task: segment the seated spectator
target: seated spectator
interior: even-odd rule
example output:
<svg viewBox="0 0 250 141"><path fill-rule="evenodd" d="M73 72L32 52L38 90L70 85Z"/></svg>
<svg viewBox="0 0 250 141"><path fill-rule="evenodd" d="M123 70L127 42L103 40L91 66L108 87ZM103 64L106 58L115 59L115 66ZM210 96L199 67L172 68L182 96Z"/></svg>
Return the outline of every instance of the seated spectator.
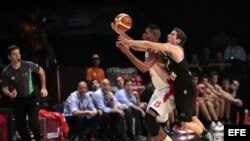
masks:
<svg viewBox="0 0 250 141"><path fill-rule="evenodd" d="M221 29L212 39L211 48L212 46L212 51L216 51L215 52L219 51L221 52L225 50L225 49L228 45L230 41L230 40L227 34Z"/></svg>
<svg viewBox="0 0 250 141"><path fill-rule="evenodd" d="M117 78L116 76L116 85L118 90L125 88L124 87L124 78L122 76L118 76Z"/></svg>
<svg viewBox="0 0 250 141"><path fill-rule="evenodd" d="M71 134L69 136L74 138L76 132L80 139L84 139L83 132L84 131L89 130L89 133L88 138L93 139L99 124L100 118L99 113L101 116L102 112L100 110L98 111L94 106L91 99L88 95L86 95L88 89L87 84L86 82L82 81L78 83L78 85L77 90L71 93L69 97L67 98L64 109L64 113L63 113L70 128L69 134Z"/></svg>
<svg viewBox="0 0 250 141"><path fill-rule="evenodd" d="M210 49L208 47L204 47L203 50L200 60L200 65L205 66L203 65L208 65L212 63L212 59L210 53Z"/></svg>
<svg viewBox="0 0 250 141"><path fill-rule="evenodd" d="M224 68L231 65L230 63L226 63L224 60L223 55L223 53L218 51L219 52L216 52L214 61L213 62L211 65L208 66L213 67L213 70L221 71L225 69Z"/></svg>
<svg viewBox="0 0 250 141"><path fill-rule="evenodd" d="M91 98L92 96L96 90L98 90L100 87L100 82L98 80L95 80L91 81L91 82L90 86L91 84L90 91L87 92L87 96L88 94Z"/></svg>
<svg viewBox="0 0 250 141"><path fill-rule="evenodd" d="M228 123L229 125L230 121L230 115L231 103L229 101L225 100L225 117L226 123ZM229 78L225 78L227 77L223 78L222 82L221 87L224 91L231 94L230 83L230 82Z"/></svg>
<svg viewBox="0 0 250 141"><path fill-rule="evenodd" d="M241 105L243 104L241 100L239 99L234 98L233 96L223 90L220 85L217 84L219 75L217 72L211 72L211 84L207 83L206 85L213 90L215 90L215 94L219 95L218 96L228 100L232 103L233 103L239 106L243 106Z"/></svg>
<svg viewBox="0 0 250 141"><path fill-rule="evenodd" d="M109 136L111 140L119 140L119 139L123 140L124 138L123 132L124 133L123 128L124 130L123 123L123 118L125 115L124 111L122 110L126 108L126 107L118 102L116 98L110 90L110 81L107 79L105 79L101 81L101 88L94 92L93 96L92 94L92 99L95 106L103 112L103 116L102 117L100 127L101 125L101 137L102 141L106 141L107 139L107 135Z"/></svg>
<svg viewBox="0 0 250 141"><path fill-rule="evenodd" d="M92 91L95 91L99 89L100 87L100 81L96 80L93 80L91 84Z"/></svg>
<svg viewBox="0 0 250 141"><path fill-rule="evenodd" d="M223 53L218 51L219 52L216 52L215 58L213 63L216 64L225 64L224 58L223 57Z"/></svg>
<svg viewBox="0 0 250 141"><path fill-rule="evenodd" d="M231 105L230 114L230 119L232 124L243 124L244 116L244 109L243 107L245 106L240 107L236 105ZM238 92L240 85L239 81L235 80L233 80L230 85L230 89L233 91L231 93L234 98L239 98L239 96L240 96ZM236 119L237 115L237 111L239 114L239 121L236 120L237 118Z"/></svg>
<svg viewBox="0 0 250 141"><path fill-rule="evenodd" d="M202 68L200 66L200 62L198 58L197 54L192 54L191 56L191 60L189 62L189 68L193 71L195 71L202 72Z"/></svg>
<svg viewBox="0 0 250 141"><path fill-rule="evenodd" d="M197 98L198 104L201 111L201 112L207 121L208 125L209 125L211 130L214 131L222 131L224 130L224 126L222 124L219 120L218 117L221 111L220 111L223 106L224 105L220 105L221 100L217 95L213 93L211 89L204 84L208 84L208 80L207 76L203 76L201 83L196 86L197 88L197 94L199 95ZM224 102L223 100L222 102Z"/></svg>
<svg viewBox="0 0 250 141"><path fill-rule="evenodd" d="M246 53L243 47L239 45L236 38L232 38L230 43L228 47L225 49L224 56L225 61L235 62L236 60L236 62L241 61L245 61L246 59Z"/></svg>
<svg viewBox="0 0 250 141"><path fill-rule="evenodd" d="M240 99L236 98L235 98L230 94L222 89L220 85L217 84L219 74L216 72L211 72L211 84L209 83L204 83L206 87L208 87L212 92L213 93L220 98L220 103L221 101L220 106L222 107L219 114L218 115L219 118L222 119L224 115L224 110L223 106L225 106L222 101L223 99L224 101L225 104L225 101L226 100L231 103L233 103L237 106L241 107L243 104L243 103Z"/></svg>
<svg viewBox="0 0 250 141"><path fill-rule="evenodd" d="M129 107L127 110L128 111L132 114L133 117L135 117L135 126L136 124L135 131L135 135L133 134L132 121L128 122L127 123L127 133L129 138L131 139L135 139L134 135L135 136L138 136L141 131L142 127L142 121L144 116L145 118L145 113L143 109L140 106L140 101L137 91L135 95L133 93L132 89L133 83L132 79L127 79L124 81L124 85L125 87L123 89L119 90L115 93L115 96L120 103L124 104ZM127 112L126 113L127 115ZM126 115L125 116L126 118ZM126 120L127 122L127 119Z"/></svg>

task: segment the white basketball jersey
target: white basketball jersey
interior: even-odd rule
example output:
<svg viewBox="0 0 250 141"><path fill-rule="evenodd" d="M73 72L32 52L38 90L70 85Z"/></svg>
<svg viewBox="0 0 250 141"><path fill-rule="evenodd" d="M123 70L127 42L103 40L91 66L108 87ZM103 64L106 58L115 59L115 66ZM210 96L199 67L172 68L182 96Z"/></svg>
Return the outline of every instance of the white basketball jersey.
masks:
<svg viewBox="0 0 250 141"><path fill-rule="evenodd" d="M166 77L159 75L165 73L166 70L165 65L164 63L155 63L149 70L149 71L151 78L153 84L156 90L160 90L165 88L170 86L169 85L167 82L167 81ZM145 53L145 58L149 57L149 54L147 50Z"/></svg>
<svg viewBox="0 0 250 141"><path fill-rule="evenodd" d="M170 86L168 84L166 78L161 77L156 71L154 68L155 67L157 67L155 65L163 65L161 64L157 64L153 65L149 70L149 71L151 78L153 84L156 90L160 90L165 88Z"/></svg>

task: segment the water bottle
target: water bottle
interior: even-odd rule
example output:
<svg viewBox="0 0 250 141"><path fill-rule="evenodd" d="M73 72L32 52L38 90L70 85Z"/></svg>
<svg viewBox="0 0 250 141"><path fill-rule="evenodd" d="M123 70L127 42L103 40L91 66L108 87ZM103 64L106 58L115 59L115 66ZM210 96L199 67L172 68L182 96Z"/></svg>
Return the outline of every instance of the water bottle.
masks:
<svg viewBox="0 0 250 141"><path fill-rule="evenodd" d="M249 123L249 113L248 109L245 109L244 114L244 125L248 125Z"/></svg>

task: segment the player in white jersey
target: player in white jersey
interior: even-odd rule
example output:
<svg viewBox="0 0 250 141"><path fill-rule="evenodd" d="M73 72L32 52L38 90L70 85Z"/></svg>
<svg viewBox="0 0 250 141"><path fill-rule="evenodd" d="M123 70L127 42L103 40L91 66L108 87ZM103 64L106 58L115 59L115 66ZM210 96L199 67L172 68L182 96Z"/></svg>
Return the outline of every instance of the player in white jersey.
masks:
<svg viewBox="0 0 250 141"><path fill-rule="evenodd" d="M150 73L153 84L155 87L155 91L150 100L147 110L145 118L145 124L152 137L152 141L171 141L172 139L168 136L166 134L162 128L157 122L165 122L168 118L168 113L171 112L174 107L174 100L172 92L173 92L172 87L172 82L167 80L170 80L170 78L166 68L164 70L164 56L162 52L156 52L152 50L143 50L136 48L131 48L138 51L145 51L145 62L143 62L134 56L130 51L128 46L122 46L120 43L115 45L122 50L136 67L143 73L149 71ZM144 40L158 42L161 34L159 26L153 25L149 25L146 29L142 37ZM130 37L126 33L122 33L117 30L113 24L110 26L119 34L124 36L129 39Z"/></svg>
<svg viewBox="0 0 250 141"><path fill-rule="evenodd" d="M151 78L153 84L155 88L155 90L148 104L147 110L147 112L149 108L151 108L157 112L158 114L156 118L157 122L163 123L167 121L169 112L170 112L175 108L175 104L174 100L173 91L172 80L168 80L165 78L169 78L169 75L167 71L166 73L165 65L164 63L156 62L149 70L149 71ZM147 51L146 54L148 53Z"/></svg>

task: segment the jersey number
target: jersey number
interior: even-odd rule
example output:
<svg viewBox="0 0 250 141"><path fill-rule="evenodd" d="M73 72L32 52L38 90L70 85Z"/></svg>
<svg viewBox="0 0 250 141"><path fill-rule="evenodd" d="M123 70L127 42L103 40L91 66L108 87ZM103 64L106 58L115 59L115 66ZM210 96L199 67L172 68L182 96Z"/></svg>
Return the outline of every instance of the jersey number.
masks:
<svg viewBox="0 0 250 141"><path fill-rule="evenodd" d="M157 100L154 105L155 107L159 107L161 104L161 102Z"/></svg>

